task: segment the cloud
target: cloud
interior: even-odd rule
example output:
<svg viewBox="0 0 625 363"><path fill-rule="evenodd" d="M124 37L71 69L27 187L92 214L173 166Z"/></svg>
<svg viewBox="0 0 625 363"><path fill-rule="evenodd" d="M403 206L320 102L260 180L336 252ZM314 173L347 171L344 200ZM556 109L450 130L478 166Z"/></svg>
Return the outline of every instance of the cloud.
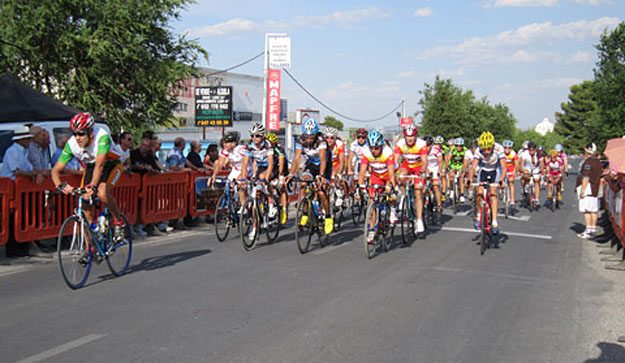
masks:
<svg viewBox="0 0 625 363"><path fill-rule="evenodd" d="M579 50L571 58L572 62L577 63L588 63L592 62L593 58L593 55L589 52Z"/></svg>
<svg viewBox="0 0 625 363"><path fill-rule="evenodd" d="M555 78L536 80L519 83L504 83L497 87L497 90L504 91L513 91L516 93L532 93L538 90L555 89L569 89L573 85L583 82L584 80L580 78L568 77L564 77L562 78Z"/></svg>
<svg viewBox="0 0 625 363"><path fill-rule="evenodd" d="M524 50L525 47L545 45L551 42L562 41L581 41L598 38L606 28L610 29L616 27L621 21L616 17L603 17L592 21L583 20L560 24L554 24L550 22L528 24L515 29L502 32L492 36L469 38L458 44L446 46L441 46L429 49L419 54L418 58L422 60L439 59L454 59L460 64L477 65L499 63L515 63L515 55L522 62L537 61L547 56L555 54L551 51L538 51L533 55Z"/></svg>
<svg viewBox="0 0 625 363"><path fill-rule="evenodd" d="M612 2L609 0L574 0L575 3L585 5L589 5L598 6L604 4L608 4Z"/></svg>
<svg viewBox="0 0 625 363"><path fill-rule="evenodd" d="M390 16L390 13L374 7L337 11L323 15L316 15L298 16L291 20L268 20L259 22L248 19L234 18L226 21L189 30L190 35L197 37L226 36L235 36L251 32L282 31L295 28L317 28L321 27L334 26L338 28L350 28L356 25L372 19L382 19Z"/></svg>
<svg viewBox="0 0 625 363"><path fill-rule="evenodd" d="M495 7L552 7L558 5L559 0L496 0L494 4Z"/></svg>
<svg viewBox="0 0 625 363"><path fill-rule="evenodd" d="M398 74L399 79L400 78L412 78L418 75L417 74L415 71L403 71Z"/></svg>
<svg viewBox="0 0 625 363"><path fill-rule="evenodd" d="M415 11L413 15L417 17L427 17L432 15L433 13L432 9L429 7L424 7L426 8L421 8Z"/></svg>

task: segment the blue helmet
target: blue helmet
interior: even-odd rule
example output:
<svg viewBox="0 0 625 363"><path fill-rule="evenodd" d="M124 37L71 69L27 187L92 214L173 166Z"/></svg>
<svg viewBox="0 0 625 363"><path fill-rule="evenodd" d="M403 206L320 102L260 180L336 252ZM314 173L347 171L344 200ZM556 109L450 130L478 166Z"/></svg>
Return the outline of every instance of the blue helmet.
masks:
<svg viewBox="0 0 625 363"><path fill-rule="evenodd" d="M382 146L384 145L384 138L383 133L376 129L373 130L369 131L367 138L368 142L371 147Z"/></svg>
<svg viewBox="0 0 625 363"><path fill-rule="evenodd" d="M319 131L319 124L317 120L313 118L308 118L302 123L301 130L302 130L302 134L307 135L315 135L320 132Z"/></svg>

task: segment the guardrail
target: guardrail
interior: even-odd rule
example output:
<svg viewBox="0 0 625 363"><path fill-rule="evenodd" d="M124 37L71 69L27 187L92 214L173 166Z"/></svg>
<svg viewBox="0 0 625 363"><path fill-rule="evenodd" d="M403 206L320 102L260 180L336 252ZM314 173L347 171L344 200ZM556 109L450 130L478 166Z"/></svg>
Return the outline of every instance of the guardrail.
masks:
<svg viewBox="0 0 625 363"><path fill-rule="evenodd" d="M141 223L153 223L182 218L186 215L189 189L189 171L183 171L173 172L158 174L146 174L142 176L141 187Z"/></svg>
<svg viewBox="0 0 625 363"><path fill-rule="evenodd" d="M622 246L625 247L625 213L623 213L625 209L625 174L619 174L617 179L608 179L608 187L605 189L604 198L614 233L621 243Z"/></svg>
<svg viewBox="0 0 625 363"><path fill-rule="evenodd" d="M10 228L9 221L10 223L10 204L14 197L14 183L11 179L7 178L0 178L0 245L4 245L8 240Z"/></svg>

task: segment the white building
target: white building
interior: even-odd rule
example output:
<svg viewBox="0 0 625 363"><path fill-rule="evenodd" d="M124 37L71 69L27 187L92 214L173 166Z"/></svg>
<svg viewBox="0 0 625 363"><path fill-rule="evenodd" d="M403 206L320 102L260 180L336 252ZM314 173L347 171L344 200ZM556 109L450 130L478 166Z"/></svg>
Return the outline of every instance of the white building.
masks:
<svg viewBox="0 0 625 363"><path fill-rule="evenodd" d="M537 124L534 129L537 132L543 136L550 132L553 132L554 128L554 123L550 122L548 118L544 118L543 121Z"/></svg>

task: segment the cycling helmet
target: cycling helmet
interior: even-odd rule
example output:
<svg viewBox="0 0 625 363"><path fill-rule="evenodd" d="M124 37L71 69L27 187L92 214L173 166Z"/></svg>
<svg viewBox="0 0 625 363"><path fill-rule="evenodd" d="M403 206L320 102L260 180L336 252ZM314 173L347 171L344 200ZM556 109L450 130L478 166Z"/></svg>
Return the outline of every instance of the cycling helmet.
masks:
<svg viewBox="0 0 625 363"><path fill-rule="evenodd" d="M250 134L264 134L265 132L265 127L262 123L258 122L252 125L249 130Z"/></svg>
<svg viewBox="0 0 625 363"><path fill-rule="evenodd" d="M443 144L444 142L444 138L441 136L439 135L434 138L434 144Z"/></svg>
<svg viewBox="0 0 625 363"><path fill-rule="evenodd" d="M554 149L553 149L549 151L549 155L552 157L557 156L558 154L558 152Z"/></svg>
<svg viewBox="0 0 625 363"><path fill-rule="evenodd" d="M460 137L459 137L454 140L454 145L459 146L463 146L464 144L464 139Z"/></svg>
<svg viewBox="0 0 625 363"><path fill-rule="evenodd" d="M301 127L302 131L302 134L307 135L315 135L320 132L319 131L319 125L316 119L312 118L309 118L304 121Z"/></svg>
<svg viewBox="0 0 625 363"><path fill-rule="evenodd" d="M357 138L359 136L362 136L367 137L368 133L368 131L364 128L359 128L358 130L357 128L356 134Z"/></svg>
<svg viewBox="0 0 625 363"><path fill-rule="evenodd" d="M432 144L433 142L433 137L430 135L426 135L424 138L425 141L428 146Z"/></svg>
<svg viewBox="0 0 625 363"><path fill-rule="evenodd" d="M528 141L527 148L530 149L536 149L536 145L537 146L535 142L531 141L529 143Z"/></svg>
<svg viewBox="0 0 625 363"><path fill-rule="evenodd" d="M522 147L524 149L528 149L529 147L529 141L525 140L524 142L523 140Z"/></svg>
<svg viewBox="0 0 625 363"><path fill-rule="evenodd" d="M95 121L93 117L90 113L86 113L80 112L72 117L70 121L70 129L74 132L78 131L87 130L93 127Z"/></svg>
<svg viewBox="0 0 625 363"><path fill-rule="evenodd" d="M481 149L489 149L493 147L495 142L495 140L494 135L490 132L486 131L488 132L483 132L480 136L478 140L478 144Z"/></svg>
<svg viewBox="0 0 625 363"><path fill-rule="evenodd" d="M270 132L266 134L266 139L272 143L277 143L278 139L278 137L275 133L271 132Z"/></svg>
<svg viewBox="0 0 625 363"><path fill-rule="evenodd" d="M337 129L333 127L326 126L324 132L325 135L328 136L338 137L338 129Z"/></svg>
<svg viewBox="0 0 625 363"><path fill-rule="evenodd" d="M409 124L405 126L403 132L405 137L416 136L418 132L418 131L417 127L413 124Z"/></svg>
<svg viewBox="0 0 625 363"><path fill-rule="evenodd" d="M455 144L455 140L457 139L451 138L447 140L447 145L451 147L452 146Z"/></svg>
<svg viewBox="0 0 625 363"><path fill-rule="evenodd" d="M223 140L225 142L237 142L238 144L239 138L239 134L236 132L229 132L225 134Z"/></svg>
<svg viewBox="0 0 625 363"><path fill-rule="evenodd" d="M563 146L560 144L556 144L554 147L555 151L557 151L559 153L563 151Z"/></svg>
<svg viewBox="0 0 625 363"><path fill-rule="evenodd" d="M544 147L542 146L538 146L538 151L544 151Z"/></svg>
<svg viewBox="0 0 625 363"><path fill-rule="evenodd" d="M380 147L384 145L384 137L382 133L378 130L374 129L369 132L367 137L369 145L372 147Z"/></svg>
<svg viewBox="0 0 625 363"><path fill-rule="evenodd" d="M510 148L514 147L513 146L513 141L507 139L502 142L503 147Z"/></svg>

